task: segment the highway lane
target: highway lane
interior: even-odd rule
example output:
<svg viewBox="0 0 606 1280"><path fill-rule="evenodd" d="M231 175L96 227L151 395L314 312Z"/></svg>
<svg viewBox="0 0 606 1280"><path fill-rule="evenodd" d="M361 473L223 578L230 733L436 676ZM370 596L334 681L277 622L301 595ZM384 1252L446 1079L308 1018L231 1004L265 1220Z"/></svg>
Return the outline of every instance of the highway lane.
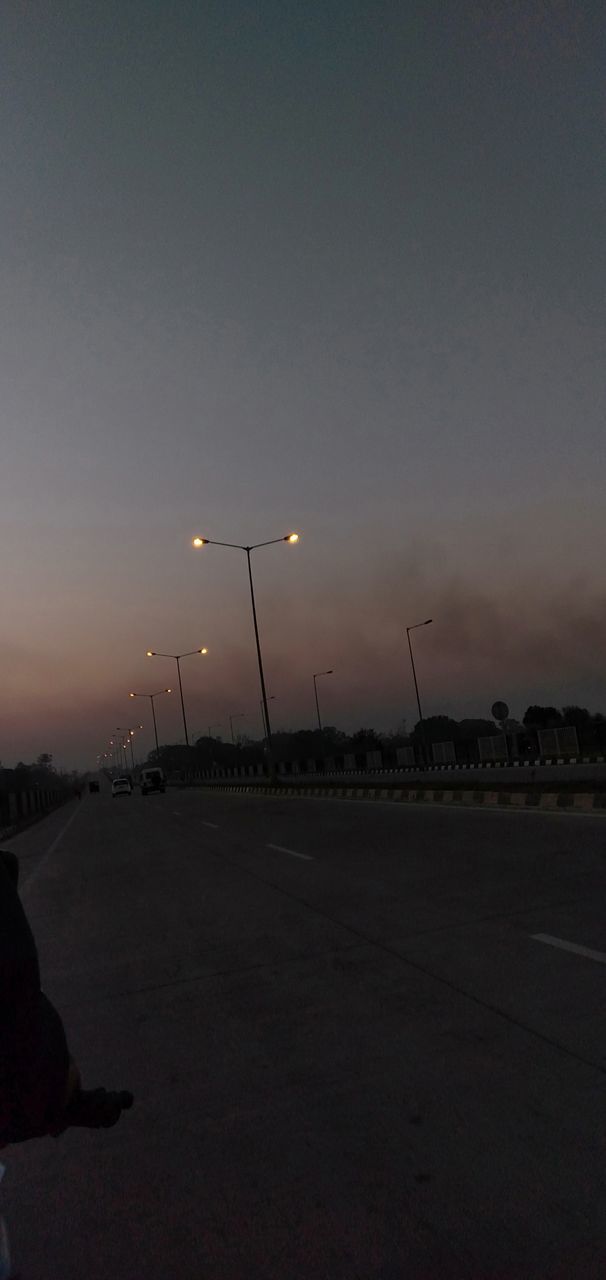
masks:
<svg viewBox="0 0 606 1280"><path fill-rule="evenodd" d="M56 816L9 843L37 860L22 894L40 947L43 985L61 1010L86 1083L132 1087L138 1097L134 1111L109 1133L74 1132L7 1152L6 1205L23 1280L172 1275L208 1280L287 1277L600 1276L604 1274L604 962L562 949L557 940L606 956L606 929L601 919L606 861L606 826L600 817L425 809L183 791L130 799L88 798L56 845Z"/></svg>

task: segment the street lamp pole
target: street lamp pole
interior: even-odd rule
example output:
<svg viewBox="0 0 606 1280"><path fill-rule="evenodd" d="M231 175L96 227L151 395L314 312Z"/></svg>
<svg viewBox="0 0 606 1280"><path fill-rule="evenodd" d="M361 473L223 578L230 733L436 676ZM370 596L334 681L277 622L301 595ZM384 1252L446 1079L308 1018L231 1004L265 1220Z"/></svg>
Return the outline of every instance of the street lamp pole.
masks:
<svg viewBox="0 0 606 1280"><path fill-rule="evenodd" d="M145 697L149 698L151 705L157 756L159 760L159 747L154 703L154 699L162 693L170 693L173 691L169 688L166 688L151 694L149 693L129 692L129 698L141 697Z"/></svg>
<svg viewBox="0 0 606 1280"><path fill-rule="evenodd" d="M228 716L230 723L230 727L232 742L233 745L235 745L235 740L233 726L233 720L237 718L245 718L245 713L235 713Z"/></svg>
<svg viewBox="0 0 606 1280"><path fill-rule="evenodd" d="M299 541L299 535L295 533L290 534L258 544L248 545L225 543L196 536L192 541L194 548L200 548L206 545L217 545L245 551L247 557L247 561L258 663L263 706L266 726L268 766L270 776L274 775L274 769L270 721L259 635L255 599L251 560L251 551L257 549L283 542L294 544Z"/></svg>
<svg viewBox="0 0 606 1280"><path fill-rule="evenodd" d="M410 634L413 629L431 624L432 619L428 619L421 623L406 628L409 649L418 709L420 728L420 732L424 762L426 765L428 759L420 700L417 680Z"/></svg>
<svg viewBox="0 0 606 1280"><path fill-rule="evenodd" d="M177 669L184 730L186 747L189 747L189 739L185 712L183 692L180 668L180 661L183 657L201 654L205 654L209 651L204 647L184 654L176 655L160 653L156 651L146 651L146 656L150 657L157 656L174 659L177 665Z"/></svg>
<svg viewBox="0 0 606 1280"><path fill-rule="evenodd" d="M322 732L322 727L317 688L317 678L326 675L333 674L333 668L323 672L313 674L314 689L319 730Z"/></svg>
<svg viewBox="0 0 606 1280"><path fill-rule="evenodd" d="M263 732L263 737L266 739L267 733L264 710L263 707L263 700L261 699L259 704L261 709ZM268 700L269 701L275 700L275 695L269 695Z"/></svg>

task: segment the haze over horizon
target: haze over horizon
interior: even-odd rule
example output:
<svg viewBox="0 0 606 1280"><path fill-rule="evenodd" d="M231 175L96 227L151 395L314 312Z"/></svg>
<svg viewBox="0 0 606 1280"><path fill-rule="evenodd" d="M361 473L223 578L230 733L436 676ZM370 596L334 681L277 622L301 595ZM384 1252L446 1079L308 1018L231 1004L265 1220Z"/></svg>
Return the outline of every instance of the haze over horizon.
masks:
<svg viewBox="0 0 606 1280"><path fill-rule="evenodd" d="M298 530L301 543L255 552L255 580L267 682L275 728L314 727L312 672L335 668L322 687L323 719L350 732L366 724L385 731L418 719L404 628L429 616L435 621L414 637L423 713L488 716L497 697L519 718L530 701L606 710L603 669L606 634L604 462L604 76L606 32L601 6L556 0L460 3L206 4L108 0L104 6L34 2L7 6L0 61L5 107L2 117L0 406L1 761L9 766L48 750L62 767L90 768L116 725L145 723L144 749L154 746L147 706L127 694L175 684L174 664L144 657L148 648L177 653L207 644L208 656L183 662L191 736L242 711L241 732L260 736L259 690L244 555L218 546L192 550L192 534L248 544ZM177 694L157 704L160 739L183 740Z"/></svg>

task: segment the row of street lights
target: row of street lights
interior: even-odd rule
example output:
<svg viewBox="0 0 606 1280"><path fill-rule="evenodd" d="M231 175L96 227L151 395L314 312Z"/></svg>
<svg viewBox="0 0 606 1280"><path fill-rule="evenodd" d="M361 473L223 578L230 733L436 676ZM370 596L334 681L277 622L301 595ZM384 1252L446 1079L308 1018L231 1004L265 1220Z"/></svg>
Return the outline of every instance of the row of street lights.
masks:
<svg viewBox="0 0 606 1280"><path fill-rule="evenodd" d="M275 700L274 695L267 696L260 643L252 572L251 553L256 550L279 543L296 544L299 540L299 534L292 532L279 538L252 545L226 543L197 536L192 539L192 546L197 549L210 545L242 550L246 555L261 692L260 704L267 746L268 767L271 775L274 770L272 736L268 702ZM208 651L206 646L183 654L168 654L148 650L145 656L167 658L176 661L186 747L189 741L181 677L180 662L186 656L206 655ZM425 750L422 713L410 634L412 630L429 625L432 618L406 628L423 746ZM154 700L163 694L173 692L169 687L151 693L131 692L129 698L144 697L150 700L153 720L156 749L159 756L159 747ZM333 668L313 674L314 690L318 723L321 732L322 726L317 686L317 679L334 674ZM234 743L233 720L244 717L244 713L229 714L231 736ZM132 756L132 731L128 730L131 749ZM209 725L209 739L212 729L220 726Z"/></svg>

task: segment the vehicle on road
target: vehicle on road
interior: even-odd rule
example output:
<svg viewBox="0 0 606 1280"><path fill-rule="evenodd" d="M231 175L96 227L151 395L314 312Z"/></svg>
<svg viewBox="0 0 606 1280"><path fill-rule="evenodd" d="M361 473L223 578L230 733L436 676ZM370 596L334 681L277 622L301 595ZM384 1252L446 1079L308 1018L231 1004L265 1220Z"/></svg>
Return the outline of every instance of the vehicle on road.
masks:
<svg viewBox="0 0 606 1280"><path fill-rule="evenodd" d="M95 781L89 781L88 787L89 793L97 793L100 791L100 787L99 782Z"/></svg>
<svg viewBox="0 0 606 1280"><path fill-rule="evenodd" d="M125 777L120 777L112 781L112 797L116 797L119 795L125 794L130 796L132 793L132 786L130 780Z"/></svg>
<svg viewBox="0 0 606 1280"><path fill-rule="evenodd" d="M165 792L166 788L166 782L163 770L159 767L151 767L142 770L139 779L142 795L146 795L149 792Z"/></svg>

